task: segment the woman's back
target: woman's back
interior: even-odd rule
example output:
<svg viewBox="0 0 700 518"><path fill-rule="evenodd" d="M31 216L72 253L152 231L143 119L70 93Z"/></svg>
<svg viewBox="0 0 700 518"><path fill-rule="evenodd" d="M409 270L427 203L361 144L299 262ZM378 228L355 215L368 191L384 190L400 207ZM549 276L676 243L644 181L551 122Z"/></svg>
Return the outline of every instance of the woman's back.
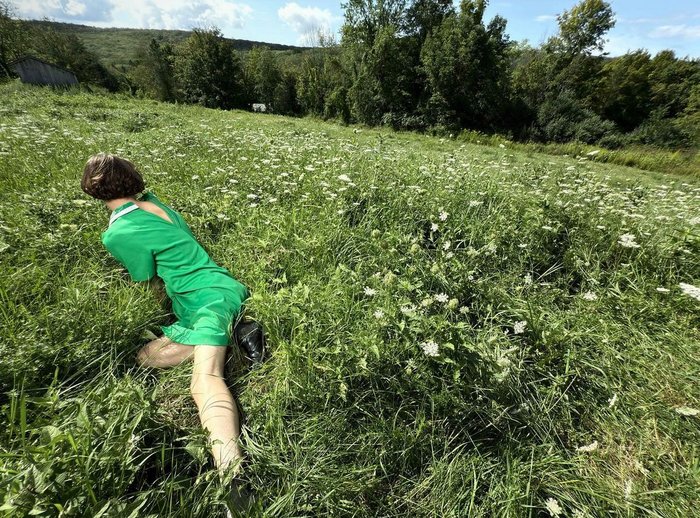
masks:
<svg viewBox="0 0 700 518"><path fill-rule="evenodd" d="M194 237L189 227L179 213L161 202L153 193L147 193L139 200L127 203L116 209L111 219L109 228L102 234L102 240L107 249L125 266L135 281L145 281L156 275L162 278L169 296L207 288L225 288L240 290L243 286L232 277L228 271L215 263Z"/></svg>

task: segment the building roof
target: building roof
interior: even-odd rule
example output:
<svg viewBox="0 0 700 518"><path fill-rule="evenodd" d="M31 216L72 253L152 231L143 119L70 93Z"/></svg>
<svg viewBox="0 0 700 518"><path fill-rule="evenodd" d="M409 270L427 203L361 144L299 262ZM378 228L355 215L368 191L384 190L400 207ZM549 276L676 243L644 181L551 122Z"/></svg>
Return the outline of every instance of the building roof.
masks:
<svg viewBox="0 0 700 518"><path fill-rule="evenodd" d="M11 67L16 64L26 61L32 60L37 61L42 63L59 69L71 74L75 76L74 72L58 65L43 60L36 57L32 55L25 55L7 64Z"/></svg>

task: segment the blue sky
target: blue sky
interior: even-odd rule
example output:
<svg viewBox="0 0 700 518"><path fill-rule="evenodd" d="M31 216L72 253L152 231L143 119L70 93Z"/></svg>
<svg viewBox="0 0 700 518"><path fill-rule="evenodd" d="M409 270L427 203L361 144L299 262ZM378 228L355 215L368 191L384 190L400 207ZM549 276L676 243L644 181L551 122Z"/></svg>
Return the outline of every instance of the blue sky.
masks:
<svg viewBox="0 0 700 518"><path fill-rule="evenodd" d="M306 43L306 35L316 27L336 32L343 23L343 13L340 1L315 0L291 2L272 0L10 0L22 18L48 17L55 20L109 27L171 28L189 29L194 26L218 26L226 36L274 43L301 44ZM618 24L608 35L607 51L612 55L620 55L631 49L647 48L652 54L669 47L681 56L700 57L700 0L668 0L664 2L647 0L611 0ZM532 45L537 45L556 32L555 15L575 5L577 0L492 0L487 12L487 18L500 14L508 20L507 32L513 40L527 39Z"/></svg>

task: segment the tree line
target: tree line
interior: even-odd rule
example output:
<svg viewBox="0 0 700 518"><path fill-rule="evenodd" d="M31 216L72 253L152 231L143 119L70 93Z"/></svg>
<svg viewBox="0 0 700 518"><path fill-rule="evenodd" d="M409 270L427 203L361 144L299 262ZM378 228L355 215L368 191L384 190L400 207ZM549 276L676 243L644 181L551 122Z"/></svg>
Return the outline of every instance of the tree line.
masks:
<svg viewBox="0 0 700 518"><path fill-rule="evenodd" d="M558 32L538 47L509 39L506 20L500 16L485 20L486 0L462 0L456 9L451 0L350 0L344 3L345 19L339 43L330 35L319 33L313 47L300 53L275 52L264 46L239 53L218 29L195 29L185 41L175 44L153 39L130 66L107 71L75 36L48 31L32 35L27 31L12 31L23 24L5 12L0 18L0 67L23 45L73 71L84 81L165 101L194 103L213 108L250 108L252 103L264 103L274 113L299 116L310 115L346 122L447 134L465 130L504 134L513 139L546 142L576 141L613 148L636 143L669 148L695 148L700 141L700 59L677 57L671 49L653 55L642 49L612 59L601 54L607 32L616 24L610 3L602 0L585 0L557 16Z"/></svg>

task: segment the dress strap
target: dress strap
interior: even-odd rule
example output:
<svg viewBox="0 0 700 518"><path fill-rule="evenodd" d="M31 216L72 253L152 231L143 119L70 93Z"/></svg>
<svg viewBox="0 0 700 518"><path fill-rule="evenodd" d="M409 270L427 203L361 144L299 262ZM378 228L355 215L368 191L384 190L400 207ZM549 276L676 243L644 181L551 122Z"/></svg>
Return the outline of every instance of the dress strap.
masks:
<svg viewBox="0 0 700 518"><path fill-rule="evenodd" d="M139 209L138 205L134 204L129 206L122 210L118 212L112 212L111 216L110 217L109 224L110 226L118 219L126 214L127 214L134 211L135 210Z"/></svg>

